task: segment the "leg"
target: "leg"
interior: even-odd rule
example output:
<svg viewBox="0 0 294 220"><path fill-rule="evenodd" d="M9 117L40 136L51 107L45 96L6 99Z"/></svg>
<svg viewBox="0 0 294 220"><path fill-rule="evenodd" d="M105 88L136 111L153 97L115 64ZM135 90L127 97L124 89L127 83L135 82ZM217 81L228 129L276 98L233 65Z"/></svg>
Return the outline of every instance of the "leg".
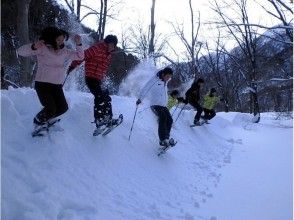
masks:
<svg viewBox="0 0 294 220"><path fill-rule="evenodd" d="M169 133L170 129L169 126L169 124L171 128L172 120L173 119L169 120L170 112L168 116L165 112L169 110L165 107L159 106L152 106L152 109L154 112L158 117L158 122L159 124L158 129L158 133L160 141L162 141L169 138Z"/></svg>
<svg viewBox="0 0 294 220"><path fill-rule="evenodd" d="M203 111L203 108L198 104L200 103L190 103L194 108L194 110L195 108L197 112L194 118L194 123L197 122L199 122L201 115Z"/></svg>
<svg viewBox="0 0 294 220"><path fill-rule="evenodd" d="M88 87L90 91L94 96L94 116L95 120L101 121L104 117L103 112L103 102L101 85L101 81L93 78L86 77L85 79L87 87Z"/></svg>
<svg viewBox="0 0 294 220"><path fill-rule="evenodd" d="M170 136L170 132L172 127L173 119L167 107L163 107L164 115L165 113L166 123L166 135L168 139Z"/></svg>
<svg viewBox="0 0 294 220"><path fill-rule="evenodd" d="M49 83L39 82L35 82L35 89L39 98L40 102L44 108L38 113L34 119L34 122L37 123L43 123L55 115L56 111L56 105L54 99L53 95L52 97L52 92L54 89L54 85L53 85ZM53 86L53 90L52 88Z"/></svg>
<svg viewBox="0 0 294 220"><path fill-rule="evenodd" d="M212 109L213 110L209 110L209 113L208 120L210 120L214 117L215 117L216 114L214 110Z"/></svg>
<svg viewBox="0 0 294 220"><path fill-rule="evenodd" d="M204 114L204 118L205 120L209 120L210 111L208 109L204 108L203 107Z"/></svg>
<svg viewBox="0 0 294 220"><path fill-rule="evenodd" d="M54 99L56 107L56 112L54 116L52 117L57 117L65 113L68 109L68 105L66 101L62 87L62 85L55 85L56 88L55 88L53 93L54 97Z"/></svg>
<svg viewBox="0 0 294 220"><path fill-rule="evenodd" d="M103 108L103 112L104 116L110 118L108 119L112 119L113 114L112 111L111 98L109 94L109 91L108 90L104 90L103 92L102 90L102 93L103 105L104 103Z"/></svg>

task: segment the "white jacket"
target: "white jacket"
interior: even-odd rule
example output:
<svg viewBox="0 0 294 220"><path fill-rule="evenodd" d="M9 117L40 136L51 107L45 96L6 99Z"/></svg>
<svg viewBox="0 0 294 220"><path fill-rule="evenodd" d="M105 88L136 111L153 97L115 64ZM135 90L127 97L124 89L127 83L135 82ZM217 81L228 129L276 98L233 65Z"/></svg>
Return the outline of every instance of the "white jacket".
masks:
<svg viewBox="0 0 294 220"><path fill-rule="evenodd" d="M167 106L168 99L167 88L167 82L162 81L157 75L155 75L147 82L140 92L138 98L139 99L142 101L149 93L150 95L150 105L153 106L151 105Z"/></svg>

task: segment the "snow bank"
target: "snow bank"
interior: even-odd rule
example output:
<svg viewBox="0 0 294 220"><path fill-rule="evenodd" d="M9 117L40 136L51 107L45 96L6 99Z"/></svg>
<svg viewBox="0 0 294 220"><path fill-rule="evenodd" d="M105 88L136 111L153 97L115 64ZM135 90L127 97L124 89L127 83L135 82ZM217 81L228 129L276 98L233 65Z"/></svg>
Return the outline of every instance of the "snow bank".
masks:
<svg viewBox="0 0 294 220"><path fill-rule="evenodd" d="M93 98L90 94L78 92L66 92L66 96L69 106L69 111L63 116L59 125L64 131L53 130L48 136L39 138L32 138L30 134L32 127L32 118L41 108L34 91L30 89L11 89L7 91L1 91L2 119L2 219L23 220L88 220L105 219L109 220L126 219L134 220L161 219L217 219L214 211L209 212L206 203L213 198L219 186L224 168L233 165L233 152L242 146L244 128L232 119L236 114L219 113L210 125L194 128L189 127L194 115L193 111L185 111L172 129L172 136L178 141L178 145L159 158L156 154L158 148L157 129L157 122L147 105L140 106L131 139L128 141L129 132L135 109L135 98L113 96L113 105L114 115L124 114L124 120L123 124L106 137L92 137L94 127L91 123L93 115ZM288 209L275 211L288 213ZM268 210L260 208L263 213Z"/></svg>

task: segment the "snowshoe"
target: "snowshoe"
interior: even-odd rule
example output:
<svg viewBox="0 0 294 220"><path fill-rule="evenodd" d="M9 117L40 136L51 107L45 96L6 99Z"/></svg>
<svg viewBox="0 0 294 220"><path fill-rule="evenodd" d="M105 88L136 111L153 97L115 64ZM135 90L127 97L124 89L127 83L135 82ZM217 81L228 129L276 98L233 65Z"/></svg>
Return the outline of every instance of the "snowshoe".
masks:
<svg viewBox="0 0 294 220"><path fill-rule="evenodd" d="M162 141L159 142L161 143L159 143L161 147L159 149L159 153L157 155L159 156L165 153L166 153L166 152L169 148L173 147L178 143L172 138L168 139L166 139Z"/></svg>
<svg viewBox="0 0 294 220"><path fill-rule="evenodd" d="M48 130L58 122L62 119L56 118L53 119L51 119L46 122L42 124L36 124L34 131L32 133L32 137L41 136L43 136L50 131Z"/></svg>

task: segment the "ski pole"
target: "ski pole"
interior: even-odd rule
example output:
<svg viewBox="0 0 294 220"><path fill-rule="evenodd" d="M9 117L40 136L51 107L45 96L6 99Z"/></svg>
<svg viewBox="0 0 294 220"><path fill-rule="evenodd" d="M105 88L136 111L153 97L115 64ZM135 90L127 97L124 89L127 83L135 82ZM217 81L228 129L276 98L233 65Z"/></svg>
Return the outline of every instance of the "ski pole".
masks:
<svg viewBox="0 0 294 220"><path fill-rule="evenodd" d="M138 105L136 105L136 108L132 123L132 125L130 131L129 137L128 140L130 141L131 136L133 128L133 127L135 120L138 108Z"/></svg>
<svg viewBox="0 0 294 220"><path fill-rule="evenodd" d="M182 112L186 105L186 103L181 109L174 123L176 123Z"/></svg>
<svg viewBox="0 0 294 220"><path fill-rule="evenodd" d="M69 75L70 74L67 74L63 83L62 86L63 87Z"/></svg>
<svg viewBox="0 0 294 220"><path fill-rule="evenodd" d="M177 107L173 110L172 114L172 118L174 114L178 108L179 104L178 102L176 106Z"/></svg>

